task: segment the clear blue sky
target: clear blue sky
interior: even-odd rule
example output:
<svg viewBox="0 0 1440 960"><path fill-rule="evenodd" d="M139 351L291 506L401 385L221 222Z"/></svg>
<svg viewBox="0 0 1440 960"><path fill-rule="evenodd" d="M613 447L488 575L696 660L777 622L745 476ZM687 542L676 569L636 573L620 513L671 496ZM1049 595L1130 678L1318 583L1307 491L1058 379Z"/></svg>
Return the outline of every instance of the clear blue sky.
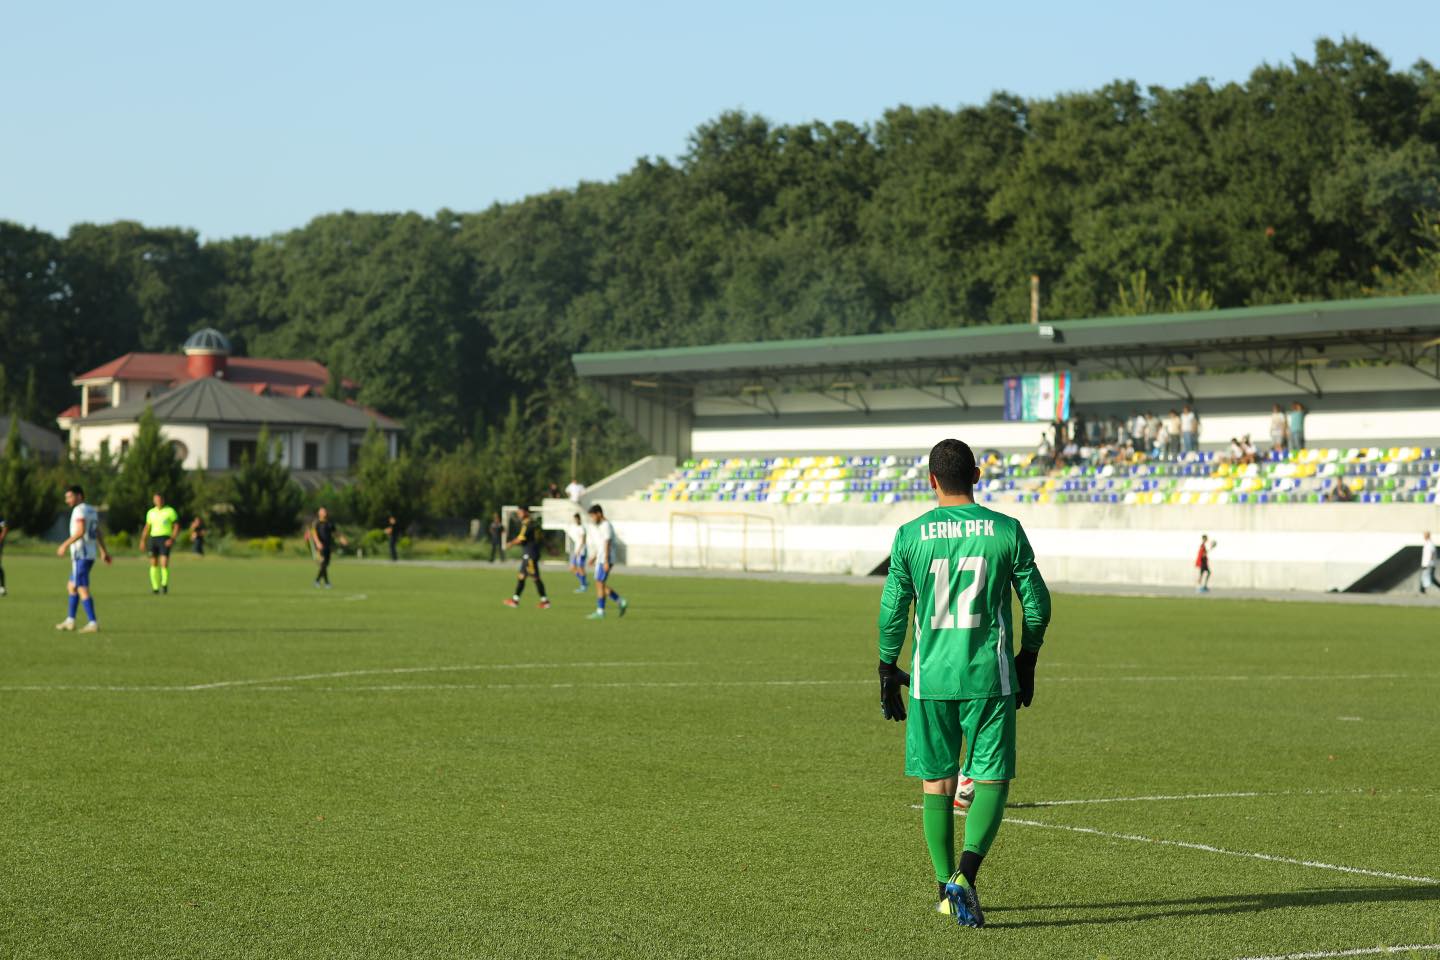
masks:
<svg viewBox="0 0 1440 960"><path fill-rule="evenodd" d="M1440 0L1212 0L1210 4L1145 2L1082 3L1041 0L1028 4L731 1L704 5L672 2L445 3L438 0L231 3L76 0L9 4L0 29L0 217L62 234L74 223L122 219L194 227L207 237L269 234L302 225L316 214L341 210L475 210L545 190L615 177L641 156L677 156L696 125L737 107L780 122L873 121L895 104L956 106L975 103L1002 89L1033 97L1094 88L1119 77L1171 87L1194 79L1243 80L1257 64L1310 56L1316 36L1359 36L1404 68L1422 57L1440 63Z"/></svg>

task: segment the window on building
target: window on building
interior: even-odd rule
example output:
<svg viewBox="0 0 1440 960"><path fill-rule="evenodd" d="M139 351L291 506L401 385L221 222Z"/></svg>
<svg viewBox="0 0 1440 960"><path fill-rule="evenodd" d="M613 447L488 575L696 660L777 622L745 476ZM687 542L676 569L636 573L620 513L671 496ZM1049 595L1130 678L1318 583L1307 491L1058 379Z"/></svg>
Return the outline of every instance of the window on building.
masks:
<svg viewBox="0 0 1440 960"><path fill-rule="evenodd" d="M254 460L257 450L257 440L249 440L231 439L228 443L228 449L229 463L231 467L237 467L246 459Z"/></svg>
<svg viewBox="0 0 1440 960"><path fill-rule="evenodd" d="M319 469L319 447L317 442L306 442L304 445L304 470L315 470Z"/></svg>
<svg viewBox="0 0 1440 960"><path fill-rule="evenodd" d="M360 457L361 444L354 442L349 445L348 462L349 466L353 467L357 465Z"/></svg>
<svg viewBox="0 0 1440 960"><path fill-rule="evenodd" d="M120 445L120 456L123 457L128 451L131 442L129 438L122 438Z"/></svg>

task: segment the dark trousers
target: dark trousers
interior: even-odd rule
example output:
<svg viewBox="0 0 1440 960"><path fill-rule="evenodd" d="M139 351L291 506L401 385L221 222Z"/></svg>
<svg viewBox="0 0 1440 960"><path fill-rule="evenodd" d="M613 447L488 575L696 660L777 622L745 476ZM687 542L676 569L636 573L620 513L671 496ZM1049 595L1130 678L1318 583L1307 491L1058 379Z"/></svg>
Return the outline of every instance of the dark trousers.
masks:
<svg viewBox="0 0 1440 960"><path fill-rule="evenodd" d="M392 562L398 561L398 552L397 548L398 538L393 537L389 539L389 549Z"/></svg>
<svg viewBox="0 0 1440 960"><path fill-rule="evenodd" d="M490 562L496 561L497 557L503 557L502 540L497 537L492 537L490 541L491 549Z"/></svg>
<svg viewBox="0 0 1440 960"><path fill-rule="evenodd" d="M319 558L319 568L316 577L317 582L329 583L328 573L328 569L331 559L331 551L327 549L320 551Z"/></svg>

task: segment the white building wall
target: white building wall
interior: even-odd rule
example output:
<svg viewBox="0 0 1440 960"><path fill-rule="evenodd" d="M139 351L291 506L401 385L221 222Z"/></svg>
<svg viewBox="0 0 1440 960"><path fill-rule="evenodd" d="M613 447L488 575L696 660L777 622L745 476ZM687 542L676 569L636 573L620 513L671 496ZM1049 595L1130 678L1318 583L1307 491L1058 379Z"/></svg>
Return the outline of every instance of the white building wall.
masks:
<svg viewBox="0 0 1440 960"><path fill-rule="evenodd" d="M83 456L98 457L103 443L108 441L111 454L118 457L124 447L133 441L138 432L138 423L118 423L109 422L89 425L81 424L72 429L72 442ZM182 464L187 469L205 469L211 466L210 456L212 449L209 428L203 425L162 425L161 432L163 438L184 444L186 451Z"/></svg>

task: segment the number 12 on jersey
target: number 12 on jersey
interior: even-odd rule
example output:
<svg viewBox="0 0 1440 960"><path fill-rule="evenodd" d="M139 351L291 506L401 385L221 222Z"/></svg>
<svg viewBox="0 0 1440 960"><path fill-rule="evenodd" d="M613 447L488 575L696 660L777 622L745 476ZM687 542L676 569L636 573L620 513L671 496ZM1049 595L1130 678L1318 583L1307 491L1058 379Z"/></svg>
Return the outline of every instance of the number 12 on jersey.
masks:
<svg viewBox="0 0 1440 960"><path fill-rule="evenodd" d="M973 604L986 577L986 559L981 556L958 557L955 572L957 580L964 571L973 571L974 575L969 584L960 592L954 610L951 604L951 583L950 558L938 558L931 560L930 573L933 581L932 592L933 607L930 618L931 629L974 629L980 625L981 616L973 611ZM959 608L965 611L963 615L959 614Z"/></svg>

